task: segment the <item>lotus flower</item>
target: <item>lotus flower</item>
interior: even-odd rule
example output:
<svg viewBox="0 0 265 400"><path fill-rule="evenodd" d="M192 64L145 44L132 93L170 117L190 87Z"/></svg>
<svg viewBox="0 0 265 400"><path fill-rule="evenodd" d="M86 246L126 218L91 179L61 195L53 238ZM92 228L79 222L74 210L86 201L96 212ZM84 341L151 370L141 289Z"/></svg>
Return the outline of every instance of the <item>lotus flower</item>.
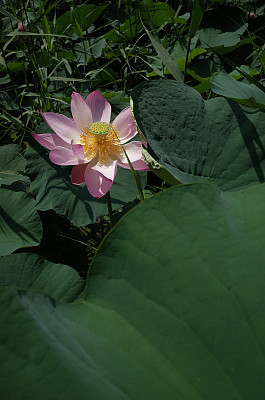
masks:
<svg viewBox="0 0 265 400"><path fill-rule="evenodd" d="M28 32L28 30L26 26L21 22L19 22L17 26L17 31L20 32ZM19 41L24 41L28 39L28 37L26 36L19 36L17 37Z"/></svg>
<svg viewBox="0 0 265 400"><path fill-rule="evenodd" d="M124 168L130 168L125 151L132 165L135 170L148 171L149 169L142 159L141 146L141 142L137 141L127 142L134 137L137 133L136 127L131 114L130 107L125 108L110 124L111 108L109 103L99 92L95 90L84 100L80 94L73 92L71 103L71 110L73 118L69 118L63 115L49 112L43 113L41 112L44 119L49 126L55 133L37 134L32 133L32 136L43 146L50 150L49 158L54 164L61 165L74 165L71 175L71 179L73 184L79 185L85 182L88 190L93 197L99 198L106 194L111 188L115 177L118 165Z"/></svg>

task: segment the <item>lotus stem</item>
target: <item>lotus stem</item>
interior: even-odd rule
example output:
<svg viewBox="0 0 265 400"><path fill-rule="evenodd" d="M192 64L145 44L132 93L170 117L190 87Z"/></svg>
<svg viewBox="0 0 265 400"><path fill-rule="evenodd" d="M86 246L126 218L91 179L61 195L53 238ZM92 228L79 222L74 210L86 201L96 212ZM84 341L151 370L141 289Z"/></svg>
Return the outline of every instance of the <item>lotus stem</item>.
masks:
<svg viewBox="0 0 265 400"><path fill-rule="evenodd" d="M111 201L110 192L108 191L105 196L106 196L107 203L108 207L109 216L111 228L115 227L114 226L114 220L113 216L112 207Z"/></svg>

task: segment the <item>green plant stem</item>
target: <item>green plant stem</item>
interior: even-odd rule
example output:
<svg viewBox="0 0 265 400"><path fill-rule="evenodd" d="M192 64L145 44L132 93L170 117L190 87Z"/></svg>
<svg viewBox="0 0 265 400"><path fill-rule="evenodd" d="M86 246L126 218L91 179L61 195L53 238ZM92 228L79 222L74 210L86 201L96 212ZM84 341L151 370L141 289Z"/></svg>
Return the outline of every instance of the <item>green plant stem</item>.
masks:
<svg viewBox="0 0 265 400"><path fill-rule="evenodd" d="M106 196L107 203L108 207L109 216L111 228L115 227L114 226L114 222L112 208L110 193L108 191L105 196Z"/></svg>
<svg viewBox="0 0 265 400"><path fill-rule="evenodd" d="M137 188L140 200L140 201L144 201L145 197L143 192L142 189L140 182L137 176L130 160L124 148L122 146L122 149L125 155L129 165ZM116 134L117 140L118 138Z"/></svg>
<svg viewBox="0 0 265 400"><path fill-rule="evenodd" d="M130 161L130 160L125 150L123 149L124 152L130 167L130 169L132 173L139 195L140 201L144 201L144 196L140 182Z"/></svg>
<svg viewBox="0 0 265 400"><path fill-rule="evenodd" d="M189 37L188 41L188 45L187 50L185 63L184 74L183 80L184 84L186 80L186 76L188 61L189 55L191 43L191 39L193 38Z"/></svg>

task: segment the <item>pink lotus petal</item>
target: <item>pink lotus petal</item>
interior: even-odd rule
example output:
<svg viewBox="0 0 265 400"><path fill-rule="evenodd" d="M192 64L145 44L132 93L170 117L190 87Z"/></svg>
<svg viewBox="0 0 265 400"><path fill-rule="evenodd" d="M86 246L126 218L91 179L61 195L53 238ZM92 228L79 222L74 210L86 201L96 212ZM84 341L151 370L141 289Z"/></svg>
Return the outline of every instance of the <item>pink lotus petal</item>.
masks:
<svg viewBox="0 0 265 400"><path fill-rule="evenodd" d="M87 96L86 100L85 100L91 110L93 122L99 122L99 121L103 122L110 123L111 109L110 103L96 90L95 90Z"/></svg>
<svg viewBox="0 0 265 400"><path fill-rule="evenodd" d="M28 30L26 26L21 22L19 22L17 27L17 31L20 32L28 32ZM21 35L17 36L18 41L23 42L29 40L27 39L31 39L28 37L23 35L19 36Z"/></svg>
<svg viewBox="0 0 265 400"><path fill-rule="evenodd" d="M147 171L151 170L149 168L143 160L141 149L142 142L138 141L134 141L129 143L122 146L126 153L132 165L135 170ZM124 168L129 169L130 169L130 166L126 157L124 153L123 155L119 156L118 165Z"/></svg>
<svg viewBox="0 0 265 400"><path fill-rule="evenodd" d="M130 107L127 107L119 113L119 114L114 120L111 124L119 134L120 142L122 144L126 143L129 140L134 137L137 133L136 127L132 117Z"/></svg>
<svg viewBox="0 0 265 400"><path fill-rule="evenodd" d="M76 143L80 143L80 136L81 132L80 131L76 125L73 119L67 117L63 115L55 113L47 112L43 113L41 110L41 113L45 121L56 134L62 139L66 142L70 144L73 139Z"/></svg>
<svg viewBox="0 0 265 400"><path fill-rule="evenodd" d="M17 31L21 32L26 31L24 32L28 32L28 30L26 26L20 21L17 26Z"/></svg>
<svg viewBox="0 0 265 400"><path fill-rule="evenodd" d="M91 109L81 95L73 91L72 95L71 106L71 110L73 117L74 120L79 129L81 130L85 128L90 124L93 122Z"/></svg>
<svg viewBox="0 0 265 400"><path fill-rule="evenodd" d="M133 167L134 170L141 171L150 171L150 170L146 163L142 160L138 160L131 163ZM118 166L122 167L126 169L130 169L130 165L125 163L118 162Z"/></svg>
<svg viewBox="0 0 265 400"><path fill-rule="evenodd" d="M73 184L79 185L83 183L85 179L85 176L84 178L85 171L88 166L88 164L82 164L74 166L71 172L71 180Z"/></svg>
<svg viewBox="0 0 265 400"><path fill-rule="evenodd" d="M39 143L43 146L50 150L53 150L56 146L65 147L71 149L71 146L58 136L58 135L50 133L44 134L37 134L31 133L32 137Z"/></svg>
<svg viewBox="0 0 265 400"><path fill-rule="evenodd" d="M96 198L100 198L106 194L111 188L113 184L113 181L106 178L95 170L89 167L89 164L85 171L85 180L87 188L89 192L92 196Z"/></svg>
<svg viewBox="0 0 265 400"><path fill-rule="evenodd" d="M97 164L91 167L91 169L95 171L99 174L103 176L105 178L111 181L113 181L115 177L117 170L117 161L115 160L110 160L108 164L109 165L101 165Z"/></svg>
<svg viewBox="0 0 265 400"><path fill-rule="evenodd" d="M80 160L73 152L72 149L68 149L63 147L57 147L51 151L49 155L50 161L58 165L76 165L85 163L84 160Z"/></svg>
<svg viewBox="0 0 265 400"><path fill-rule="evenodd" d="M142 159L142 155L141 148L142 142L140 141L133 141L131 142L121 146L126 152L131 162L137 161L141 159ZM119 162L126 163L128 163L127 159L123 151L122 155L119 156Z"/></svg>
<svg viewBox="0 0 265 400"><path fill-rule="evenodd" d="M80 144L76 144L72 142L72 150L76 157L80 159L80 160L84 160L85 157L84 150L83 146Z"/></svg>

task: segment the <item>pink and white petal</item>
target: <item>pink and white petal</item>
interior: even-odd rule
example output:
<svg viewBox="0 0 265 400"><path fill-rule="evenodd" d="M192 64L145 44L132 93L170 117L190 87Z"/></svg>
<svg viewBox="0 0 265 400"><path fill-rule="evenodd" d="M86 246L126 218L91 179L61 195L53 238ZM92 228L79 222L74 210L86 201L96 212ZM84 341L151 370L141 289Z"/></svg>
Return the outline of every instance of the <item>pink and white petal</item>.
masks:
<svg viewBox="0 0 265 400"><path fill-rule="evenodd" d="M70 144L73 139L76 143L80 143L80 134L82 133L78 128L75 123L74 120L63 115L55 113L47 112L43 113L41 110L42 117L43 117L45 121L56 134L62 139L66 142Z"/></svg>
<svg viewBox="0 0 265 400"><path fill-rule="evenodd" d="M132 142L122 145L122 147L125 151L131 162L137 161L140 159L142 159L142 155L141 148L142 142L140 141L132 141ZM119 162L126 163L128 163L127 159L124 153L124 151L122 154L118 156L119 160Z"/></svg>
<svg viewBox="0 0 265 400"><path fill-rule="evenodd" d="M118 115L111 124L115 129L118 133L121 145L122 144L123 144L130 140L132 138L138 133L134 122L132 116L130 107L127 107L118 114Z"/></svg>
<svg viewBox="0 0 265 400"><path fill-rule="evenodd" d="M138 160L133 162L132 161L132 165L134 170L143 171L150 171L149 167L147 165L143 160ZM118 166L122 167L126 169L130 169L130 165L125 163L118 162Z"/></svg>
<svg viewBox="0 0 265 400"><path fill-rule="evenodd" d="M129 143L122 146L126 153L132 165L135 170L148 171L150 170L146 164L143 160L141 149L142 142L138 141L134 141ZM119 156L118 165L124 168L129 169L130 169L130 166L128 162L127 158L124 153L123 155Z"/></svg>
<svg viewBox="0 0 265 400"><path fill-rule="evenodd" d="M88 166L85 171L85 182L88 190L91 195L96 198L100 198L106 194L111 188L113 184L113 181L106 178L97 171L93 169Z"/></svg>
<svg viewBox="0 0 265 400"><path fill-rule="evenodd" d="M85 157L84 150L83 146L80 144L75 144L73 141L72 143L72 150L76 157L80 159L80 160L84 160Z"/></svg>
<svg viewBox="0 0 265 400"><path fill-rule="evenodd" d="M87 96L86 100L85 100L91 110L93 122L99 122L99 121L103 122L110 123L111 111L111 106L110 104L104 97L101 93L96 90L95 90Z"/></svg>
<svg viewBox="0 0 265 400"><path fill-rule="evenodd" d="M109 180L113 181L116 175L117 169L117 160L109 160L108 164L103 166L104 165L99 165L98 163L95 165L91 167L91 169L101 175L105 178Z"/></svg>
<svg viewBox="0 0 265 400"><path fill-rule="evenodd" d="M73 91L72 95L71 106L71 110L73 117L74 120L79 129L81 130L85 128L90 124L93 122L91 109L81 95Z"/></svg>
<svg viewBox="0 0 265 400"><path fill-rule="evenodd" d="M50 133L44 134L37 134L31 133L31 136L40 144L46 148L50 150L51 150L58 146L62 147L71 148L71 145L70 145L58 136L58 135Z"/></svg>
<svg viewBox="0 0 265 400"><path fill-rule="evenodd" d="M78 165L75 165L72 170L71 173L71 179L72 183L78 185L82 184L85 180L84 173L85 175L85 171L88 166L88 164L82 164Z"/></svg>
<svg viewBox="0 0 265 400"><path fill-rule="evenodd" d="M49 155L50 161L58 165L76 165L85 163L85 160L81 160L73 153L72 149L68 149L63 147L57 147L51 151Z"/></svg>

